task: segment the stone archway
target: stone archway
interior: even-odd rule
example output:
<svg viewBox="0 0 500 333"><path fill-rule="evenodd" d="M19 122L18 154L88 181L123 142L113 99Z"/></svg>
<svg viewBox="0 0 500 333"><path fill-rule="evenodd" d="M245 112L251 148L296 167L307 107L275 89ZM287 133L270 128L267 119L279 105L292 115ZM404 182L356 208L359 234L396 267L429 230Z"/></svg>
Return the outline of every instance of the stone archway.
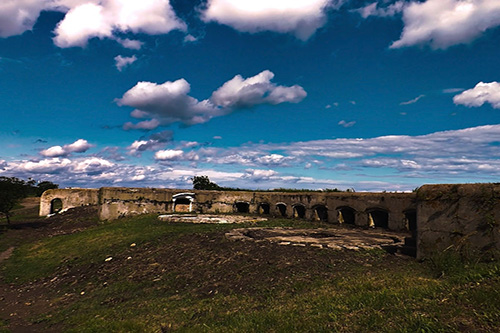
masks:
<svg viewBox="0 0 500 333"><path fill-rule="evenodd" d="M258 207L258 213L262 215L262 214L266 214L266 215L270 214L270 205L267 203L260 203Z"/></svg>
<svg viewBox="0 0 500 333"><path fill-rule="evenodd" d="M276 209L279 213L279 215L283 217L287 217L287 207L285 203L284 203L281 202L276 204Z"/></svg>
<svg viewBox="0 0 500 333"><path fill-rule="evenodd" d="M387 210L380 208L371 208L366 211L368 215L369 225L377 228L381 228L388 229L389 225L389 213Z"/></svg>
<svg viewBox="0 0 500 333"><path fill-rule="evenodd" d="M317 205L313 207L314 215L314 220L317 221L328 222L328 210L326 206L324 205Z"/></svg>
<svg viewBox="0 0 500 333"><path fill-rule="evenodd" d="M173 211L176 212L192 212L195 193L180 193L172 196L173 206Z"/></svg>
<svg viewBox="0 0 500 333"><path fill-rule="evenodd" d="M59 198L55 198L51 200L50 205L50 214L56 214L60 212L63 208L63 204L61 199Z"/></svg>
<svg viewBox="0 0 500 333"><path fill-rule="evenodd" d="M306 209L304 205L302 204L295 204L293 207L293 217L296 218L305 218L306 214Z"/></svg>
<svg viewBox="0 0 500 333"><path fill-rule="evenodd" d="M344 224L342 223L348 224L355 225L356 215L356 211L352 208L348 206L337 207L338 221L340 224Z"/></svg>
<svg viewBox="0 0 500 333"><path fill-rule="evenodd" d="M244 201L239 201L234 204L235 210L238 213L249 213L249 203Z"/></svg>

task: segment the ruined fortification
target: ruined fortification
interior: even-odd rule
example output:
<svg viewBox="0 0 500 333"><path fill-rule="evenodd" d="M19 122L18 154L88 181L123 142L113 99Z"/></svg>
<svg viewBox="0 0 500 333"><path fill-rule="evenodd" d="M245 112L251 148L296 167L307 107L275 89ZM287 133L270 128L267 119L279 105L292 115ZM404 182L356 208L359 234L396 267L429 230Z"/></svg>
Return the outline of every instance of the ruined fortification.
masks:
<svg viewBox="0 0 500 333"><path fill-rule="evenodd" d="M98 205L100 220L111 220L130 215L153 213L161 214L177 212L212 213L250 213L254 214L322 221L334 224L343 223L364 227L371 225L380 228L397 231L407 230L413 234L416 242L418 258L428 257L437 251L441 251L453 247L472 252L483 253L494 253L500 249L499 220L500 222L500 184L466 184L462 185L424 185L415 193L291 192L213 191L190 191L170 189L130 188L70 189L47 190L41 197L40 215L44 216L54 212L55 202L64 209L86 205Z"/></svg>

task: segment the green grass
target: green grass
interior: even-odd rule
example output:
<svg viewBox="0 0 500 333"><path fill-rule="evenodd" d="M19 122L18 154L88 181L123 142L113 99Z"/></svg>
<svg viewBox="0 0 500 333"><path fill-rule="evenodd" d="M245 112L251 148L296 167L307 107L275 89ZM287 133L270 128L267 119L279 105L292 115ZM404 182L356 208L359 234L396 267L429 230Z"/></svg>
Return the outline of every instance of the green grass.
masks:
<svg viewBox="0 0 500 333"><path fill-rule="evenodd" d="M181 331L234 332L261 332L265 331L286 332L294 331L309 332L328 332L335 331L358 332L447 332L459 330L461 324L466 324L471 320L476 321L487 331L493 332L500 319L498 315L498 301L492 303L492 297L499 294L493 289L469 292L462 288L455 294L450 292L451 285L445 281L429 279L415 279L413 271L377 274L367 280L357 276L341 278L337 281L319 281L307 286L302 286L292 293L285 289L276 291L272 296L262 298L260 293L256 295L219 295L209 298L196 298L188 294L173 294L165 291L164 286L148 282L137 284L129 284L124 281L118 281L106 289L82 299L60 313L53 319L79 328L68 332L142 332L159 331L161 325ZM472 306L477 309L464 316L463 309ZM108 301L118 295L121 300L117 303ZM464 293L468 295L465 299L452 299ZM492 293L484 300L486 293ZM390 285L383 284L396 280Z"/></svg>
<svg viewBox="0 0 500 333"><path fill-rule="evenodd" d="M126 258L131 252L130 244L137 244L136 248L151 251L177 242L183 235L211 233L249 225L167 223L157 221L155 215L126 218L101 224L77 233L53 237L26 243L17 248L11 258L4 262L0 272L4 280L21 285L62 275L67 269L71 272L88 271L90 276L63 287L52 295L53 310L32 320L50 325L62 325L64 332L160 332L162 326L180 332L429 332L474 331L495 332L500 323L500 263L465 263L451 257L438 258L426 263L419 263L413 260L394 260L382 251L363 251L350 254L354 260L347 259L338 266L324 268L333 278L326 279L319 275L311 275L306 271L297 273L270 287L256 282L253 292L221 292L208 295L197 293L192 289L180 289L176 267L170 267L141 279L131 278L135 268L126 265ZM278 219L259 223L258 226L272 226L317 227L322 225L304 221ZM120 262L115 271L107 272L105 284L101 272L107 268L103 263L108 256ZM328 250L315 250L311 256L334 256L337 252ZM0 332L8 325L0 320ZM193 274L197 273L197 267L193 267ZM360 262L371 263L364 266Z"/></svg>
<svg viewBox="0 0 500 333"><path fill-rule="evenodd" d="M63 263L67 265L82 265L101 262L107 258L118 255L128 249L132 243L139 245L146 242L153 242L164 237L174 237L184 233L204 232L227 229L229 227L222 225L190 224L173 224L157 221L155 216L145 215L105 223L78 233L56 237L47 238L33 243L24 244L15 250L11 258L6 263L2 269L4 278L9 282L22 283L46 277L52 273Z"/></svg>

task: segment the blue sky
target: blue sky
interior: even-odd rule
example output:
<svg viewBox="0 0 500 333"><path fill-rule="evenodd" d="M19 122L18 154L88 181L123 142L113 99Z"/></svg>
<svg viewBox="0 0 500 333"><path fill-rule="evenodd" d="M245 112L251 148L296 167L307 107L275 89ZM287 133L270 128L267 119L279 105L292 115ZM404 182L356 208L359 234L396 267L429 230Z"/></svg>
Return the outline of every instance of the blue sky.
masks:
<svg viewBox="0 0 500 333"><path fill-rule="evenodd" d="M496 182L500 173L500 28L500 3L496 0L427 0L423 1L359 0L235 1L223 0L3 0L0 7L0 175L53 181L64 187L134 186L190 188L193 175L207 175L219 185L257 189L278 188L353 188L359 191L405 191L429 183Z"/></svg>

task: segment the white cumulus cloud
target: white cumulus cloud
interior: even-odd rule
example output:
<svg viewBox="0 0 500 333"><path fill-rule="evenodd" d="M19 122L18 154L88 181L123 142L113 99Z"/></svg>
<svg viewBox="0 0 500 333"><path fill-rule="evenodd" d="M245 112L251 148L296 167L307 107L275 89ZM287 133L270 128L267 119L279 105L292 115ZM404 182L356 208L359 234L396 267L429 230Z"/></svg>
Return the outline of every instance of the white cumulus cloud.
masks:
<svg viewBox="0 0 500 333"><path fill-rule="evenodd" d="M135 124L129 122L124 125L124 129L153 129L159 126L177 122L189 125L204 123L215 117L228 114L238 109L249 108L261 104L280 104L285 102L298 103L308 95L301 86L295 85L290 87L277 85L271 81L275 75L271 72L267 70L245 80L240 74L225 83L213 93L210 98L201 101L189 95L191 87L185 79L170 81L160 84L149 82L140 82L115 101L121 106L129 106L135 108L130 116L140 119L149 119Z"/></svg>
<svg viewBox="0 0 500 333"><path fill-rule="evenodd" d="M156 152L154 156L155 160L160 161L197 161L200 157L194 152L193 151L186 153L182 150L174 150L170 149L168 150L161 150Z"/></svg>
<svg viewBox="0 0 500 333"><path fill-rule="evenodd" d="M249 78L245 79L240 75L236 75L233 79L229 80L213 93L210 100L215 104L227 108L244 108L266 103L271 104L279 104L285 102L297 103L303 100L308 95L301 86L295 85L291 87L278 86L270 81L275 77L273 72L266 70L257 75Z"/></svg>
<svg viewBox="0 0 500 333"><path fill-rule="evenodd" d="M26 31L32 29L38 18L41 11L45 5L45 1L37 0L2 0L0 3L0 37L8 37L21 34Z"/></svg>
<svg viewBox="0 0 500 333"><path fill-rule="evenodd" d="M229 26L239 31L253 33L263 31L271 31L281 33L290 33L302 40L307 40L321 27L326 23L326 11L327 7L339 7L344 2L340 0L335 1L325 0L296 0L292 1L284 0L209 0L207 4L207 8L202 12L202 19L207 22L212 21Z"/></svg>
<svg viewBox="0 0 500 333"><path fill-rule="evenodd" d="M188 95L190 91L190 85L185 79L180 79L172 82L168 81L162 84L158 84L149 82L140 82L124 94L123 97L117 100L118 105L124 105L136 108L138 111L132 113L131 115L137 118L151 117L155 121L154 126L145 129L157 128L160 124L167 124L175 122L180 122L189 125L206 122L215 115L219 114L219 110L207 100L200 101ZM138 127L126 126L129 128L136 128Z"/></svg>
<svg viewBox="0 0 500 333"><path fill-rule="evenodd" d="M241 178L245 178L250 179L257 182L261 181L265 181L270 179L275 176L279 173L273 170L267 170L251 169L247 169L245 175Z"/></svg>
<svg viewBox="0 0 500 333"><path fill-rule="evenodd" d="M496 0L428 0L424 2L412 2L405 6L403 13L404 28L400 38L391 45L391 48L398 48L416 45L429 44L432 48L439 49L445 49L453 45L467 43L478 37L487 30L496 27L500 25L500 1Z"/></svg>
<svg viewBox="0 0 500 333"><path fill-rule="evenodd" d="M61 157L66 156L72 153L82 153L93 147L94 145L88 143L88 141L83 139L79 139L71 144L66 145L62 146L53 146L47 149L41 151L40 154L45 157Z"/></svg>
<svg viewBox="0 0 500 333"><path fill-rule="evenodd" d="M490 103L494 109L500 109L500 83L494 81L494 82L487 83L479 82L474 88L464 91L460 94L454 96L453 100L455 104L460 105L464 105L468 107L477 107L481 106L485 103Z"/></svg>

